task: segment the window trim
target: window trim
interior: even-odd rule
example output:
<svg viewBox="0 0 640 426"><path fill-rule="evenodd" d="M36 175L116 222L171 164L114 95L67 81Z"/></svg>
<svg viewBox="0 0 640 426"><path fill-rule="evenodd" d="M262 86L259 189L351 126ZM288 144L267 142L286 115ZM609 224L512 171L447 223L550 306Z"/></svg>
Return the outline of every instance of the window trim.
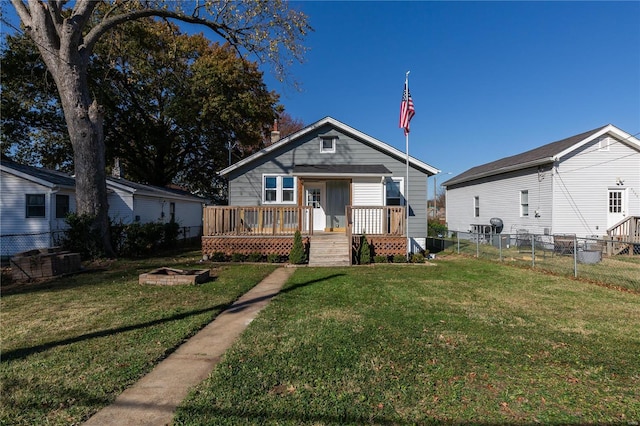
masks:
<svg viewBox="0 0 640 426"><path fill-rule="evenodd" d="M405 191L404 184L404 177L387 177L384 181L384 192L383 190L384 204L386 206L391 206L388 203L387 187L387 183L390 181L399 183L400 195L400 202L398 206L406 206L406 198L404 192Z"/></svg>
<svg viewBox="0 0 640 426"><path fill-rule="evenodd" d="M472 217L476 218L480 217L480 197L478 196L474 196L473 199L473 212L474 216Z"/></svg>
<svg viewBox="0 0 640 426"><path fill-rule="evenodd" d="M324 154L327 153L335 153L336 151L337 139L339 138L336 136L321 136L320 139L320 153ZM324 142L326 141L330 141L331 143L331 148L325 148L324 146Z"/></svg>
<svg viewBox="0 0 640 426"><path fill-rule="evenodd" d="M520 217L529 217L529 191L527 190L521 190L520 193ZM524 197L523 197L526 193L526 204L524 201Z"/></svg>
<svg viewBox="0 0 640 426"><path fill-rule="evenodd" d="M38 219L46 218L46 195L43 193L28 194L25 194L25 218L40 218ZM42 204L29 204L30 197L37 197L42 199ZM42 215L39 214L35 215L30 213L30 208L42 208Z"/></svg>
<svg viewBox="0 0 640 426"><path fill-rule="evenodd" d="M266 205L285 204L290 205L294 205L297 203L298 191L297 178L294 176L288 175L266 174L262 174L262 203ZM268 188L271 190L275 190L276 195L276 199L272 201L266 199L266 189L267 191L266 182L267 178L276 178L276 184L275 188ZM293 179L293 184L292 188L284 188L284 178L289 178ZM292 191L292 200L288 201L284 201L284 196L285 191Z"/></svg>

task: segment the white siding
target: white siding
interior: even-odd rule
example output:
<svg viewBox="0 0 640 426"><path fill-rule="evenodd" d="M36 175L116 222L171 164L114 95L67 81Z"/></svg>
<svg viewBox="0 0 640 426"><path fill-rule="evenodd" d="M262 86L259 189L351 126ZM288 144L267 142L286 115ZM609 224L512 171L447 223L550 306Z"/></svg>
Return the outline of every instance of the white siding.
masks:
<svg viewBox="0 0 640 426"><path fill-rule="evenodd" d="M626 215L640 215L640 152L613 138L607 150L600 150L598 140L589 143L562 159L554 171L554 192L553 196L554 212L553 227L556 233L572 233L579 236L606 235L608 207L608 189L624 189L626 194ZM620 179L623 183L618 185Z"/></svg>
<svg viewBox="0 0 640 426"><path fill-rule="evenodd" d="M357 206L379 206L384 205L383 194L383 187L380 176L375 178L363 178L353 179L352 186L352 205Z"/></svg>
<svg viewBox="0 0 640 426"><path fill-rule="evenodd" d="M162 199L150 197L135 195L133 202L134 207L133 212L135 217L140 216L140 223L157 222L162 222L166 220L168 223L169 217L169 204ZM164 212L164 218L162 215Z"/></svg>
<svg viewBox="0 0 640 426"><path fill-rule="evenodd" d="M489 225L490 219L496 217L502 219L504 226L503 233L515 233L523 228L532 233L551 233L551 172L549 168L539 171L537 167L476 180L471 184L464 184L447 187L446 202L447 225L451 231L469 231L474 224L484 224ZM528 191L529 205L529 216L521 216L520 195L523 190ZM479 197L480 212L479 217L474 217L474 200L475 196Z"/></svg>
<svg viewBox="0 0 640 426"><path fill-rule="evenodd" d="M72 192L65 190L57 192L45 186L24 179L9 173L2 172L0 183L0 233L2 237L0 241L1 256L10 256L16 253L39 248L51 247L53 243L51 231L65 228L64 220L55 218L55 193L70 195L70 208L75 209L75 200ZM45 218L26 218L26 194L45 194Z"/></svg>
<svg viewBox="0 0 640 426"><path fill-rule="evenodd" d="M116 223L130 224L135 221L133 195L126 191L118 189L110 189L108 195L109 213L110 219Z"/></svg>

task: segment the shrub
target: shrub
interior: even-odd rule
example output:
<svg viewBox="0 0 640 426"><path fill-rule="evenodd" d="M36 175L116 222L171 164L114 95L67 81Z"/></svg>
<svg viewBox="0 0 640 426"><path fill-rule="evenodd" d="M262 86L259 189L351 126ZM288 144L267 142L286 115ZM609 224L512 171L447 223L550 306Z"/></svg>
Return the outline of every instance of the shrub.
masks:
<svg viewBox="0 0 640 426"><path fill-rule="evenodd" d="M371 248L369 244L365 234L363 234L361 238L360 255L360 264L370 264L371 262Z"/></svg>
<svg viewBox="0 0 640 426"><path fill-rule="evenodd" d="M376 255L375 257L374 255L374 263L388 263L388 259L387 256Z"/></svg>
<svg viewBox="0 0 640 426"><path fill-rule="evenodd" d="M447 225L435 222L430 222L428 225L428 235L431 236L437 237L438 236L446 236L448 231Z"/></svg>
<svg viewBox="0 0 640 426"><path fill-rule="evenodd" d="M393 256L393 263L406 263L407 261L406 255L402 254L403 255L398 254Z"/></svg>
<svg viewBox="0 0 640 426"><path fill-rule="evenodd" d="M226 259L226 255L222 252L213 252L209 258L212 262L224 262L228 259Z"/></svg>
<svg viewBox="0 0 640 426"><path fill-rule="evenodd" d="M270 263L279 263L280 261L280 257L279 255L274 253L271 253L267 255L267 261Z"/></svg>
<svg viewBox="0 0 640 426"><path fill-rule="evenodd" d="M85 214L81 215L75 213L71 213L66 216L65 221L69 227L59 241L60 245L66 250L80 254L83 260L100 258L104 256L103 245L100 231L92 226L94 220L94 216Z"/></svg>
<svg viewBox="0 0 640 426"><path fill-rule="evenodd" d="M289 262L293 264L304 264L307 260L306 255L305 248L302 242L302 238L299 230L295 230L293 246L289 255Z"/></svg>
<svg viewBox="0 0 640 426"><path fill-rule="evenodd" d="M262 253L257 252L253 252L248 255L246 259L249 262L261 262L263 258L263 257Z"/></svg>
<svg viewBox="0 0 640 426"><path fill-rule="evenodd" d="M410 262L413 263L424 263L425 259L425 256L421 253L414 253L411 255Z"/></svg>
<svg viewBox="0 0 640 426"><path fill-rule="evenodd" d="M243 262L245 258L245 256L241 253L232 253L231 257L231 261L234 262Z"/></svg>

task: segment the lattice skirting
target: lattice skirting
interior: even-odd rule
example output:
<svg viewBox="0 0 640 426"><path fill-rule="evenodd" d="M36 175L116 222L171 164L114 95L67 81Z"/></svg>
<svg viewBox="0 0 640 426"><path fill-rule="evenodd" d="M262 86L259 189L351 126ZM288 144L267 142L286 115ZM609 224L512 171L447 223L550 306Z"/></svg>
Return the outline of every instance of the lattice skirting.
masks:
<svg viewBox="0 0 640 426"><path fill-rule="evenodd" d="M372 252L373 255L385 256L404 255L407 251L407 237L385 237L367 236L370 247L373 247ZM352 249L354 253L358 253L361 243L361 236L353 236L352 245Z"/></svg>
<svg viewBox="0 0 640 426"><path fill-rule="evenodd" d="M222 237L204 236L202 239L202 247L203 255L211 256L214 253L221 252L228 256L237 253L247 255L252 253L275 254L282 256L288 256L293 246L293 236L283 237ZM303 244L308 244L307 238L303 237Z"/></svg>

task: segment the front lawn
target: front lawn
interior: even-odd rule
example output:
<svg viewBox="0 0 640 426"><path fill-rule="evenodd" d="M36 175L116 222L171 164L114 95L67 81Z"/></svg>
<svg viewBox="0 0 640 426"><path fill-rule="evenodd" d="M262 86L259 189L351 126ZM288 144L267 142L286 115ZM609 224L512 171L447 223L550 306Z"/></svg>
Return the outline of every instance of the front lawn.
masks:
<svg viewBox="0 0 640 426"><path fill-rule="evenodd" d="M478 423L483 424L596 424L611 423L636 424L640 416L640 296L566 278L474 259L455 257L435 260L436 266L412 265L378 265L371 267L298 269L282 291L250 326L207 380L180 407L174 423L181 425L206 425L277 424L281 425Z"/></svg>
<svg viewBox="0 0 640 426"><path fill-rule="evenodd" d="M0 373L0 425L77 424L102 407L107 405L126 388L138 380L184 341L208 323L226 307L275 269L272 265L229 265L216 270L217 279L201 285L165 287L138 284L138 274L163 266L191 269L207 268L212 265L198 264L199 253L193 252L185 255L137 261L118 261L105 269L54 280L40 285L21 287L4 291L0 303L2 331Z"/></svg>

